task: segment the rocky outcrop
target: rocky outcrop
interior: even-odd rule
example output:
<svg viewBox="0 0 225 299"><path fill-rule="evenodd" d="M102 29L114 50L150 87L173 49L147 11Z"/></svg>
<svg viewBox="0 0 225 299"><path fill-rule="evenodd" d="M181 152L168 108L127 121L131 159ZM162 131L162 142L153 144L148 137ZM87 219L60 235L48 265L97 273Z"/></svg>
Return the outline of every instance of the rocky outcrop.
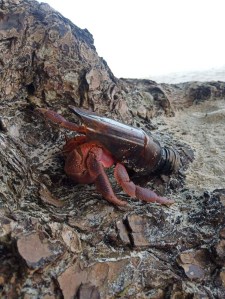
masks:
<svg viewBox="0 0 225 299"><path fill-rule="evenodd" d="M0 7L0 163L1 167L0 186L0 297L5 298L155 298L221 298L225 297L224 230L224 190L219 189L214 192L196 192L183 187L185 177L183 172L193 158L192 149L168 132L158 132L154 120L161 116L176 117L176 109L183 109L196 103L224 98L225 82L193 82L176 85L158 84L152 80L116 79L107 64L96 52L91 34L86 29L82 30L47 5L33 0L2 0ZM176 203L170 208L154 204L143 204L128 197L112 183L116 191L129 202L129 208L122 210L110 205L95 190L94 186L76 185L67 178L63 170L63 159L61 153L65 131L49 126L33 112L35 107L48 107L62 113L66 117L72 120L67 105L81 106L155 133L162 144L173 145L181 154L182 168L178 174L171 177L159 176L147 180L148 186L175 199ZM139 184L146 183L140 178L136 178Z"/></svg>

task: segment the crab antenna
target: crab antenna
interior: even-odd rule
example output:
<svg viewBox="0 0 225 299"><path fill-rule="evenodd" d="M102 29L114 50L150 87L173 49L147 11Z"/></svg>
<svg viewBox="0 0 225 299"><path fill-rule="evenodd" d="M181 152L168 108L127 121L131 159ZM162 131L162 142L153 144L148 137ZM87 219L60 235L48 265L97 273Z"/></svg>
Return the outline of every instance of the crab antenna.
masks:
<svg viewBox="0 0 225 299"><path fill-rule="evenodd" d="M59 125L59 126L69 130L84 134L86 133L86 129L85 126L79 126L74 123L71 122L66 120L66 119L59 114L51 110L46 109L42 108L36 108L35 111L36 111L44 116L45 119L49 120L54 123Z"/></svg>

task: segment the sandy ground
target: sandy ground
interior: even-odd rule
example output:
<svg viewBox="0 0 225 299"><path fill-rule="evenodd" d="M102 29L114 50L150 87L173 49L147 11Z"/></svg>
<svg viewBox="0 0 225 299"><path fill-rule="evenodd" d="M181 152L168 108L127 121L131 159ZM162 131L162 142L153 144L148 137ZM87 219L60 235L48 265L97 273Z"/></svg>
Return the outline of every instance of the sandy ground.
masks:
<svg viewBox="0 0 225 299"><path fill-rule="evenodd" d="M225 81L225 65L218 68L213 68L205 70L199 71L194 71L178 72L170 73L158 76L150 76L149 79L153 80L159 83L166 83L173 84L182 82L199 81L205 82L210 81Z"/></svg>
<svg viewBox="0 0 225 299"><path fill-rule="evenodd" d="M195 153L195 159L190 165L186 173L186 187L200 191L207 190L211 191L218 188L225 188L225 100L219 100L215 101L209 101L193 106L182 111L177 111L175 117L163 119L169 131L173 132L176 138L190 145Z"/></svg>

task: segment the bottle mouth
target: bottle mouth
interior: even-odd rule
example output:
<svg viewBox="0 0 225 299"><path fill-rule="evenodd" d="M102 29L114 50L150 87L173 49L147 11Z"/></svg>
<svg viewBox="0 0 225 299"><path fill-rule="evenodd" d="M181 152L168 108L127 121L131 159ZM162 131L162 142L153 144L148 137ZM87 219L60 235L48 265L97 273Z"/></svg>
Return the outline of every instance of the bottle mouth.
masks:
<svg viewBox="0 0 225 299"><path fill-rule="evenodd" d="M173 149L165 147L164 146L161 150L161 157L157 167L156 171L165 174L169 174L178 172L180 165L180 158L178 153Z"/></svg>

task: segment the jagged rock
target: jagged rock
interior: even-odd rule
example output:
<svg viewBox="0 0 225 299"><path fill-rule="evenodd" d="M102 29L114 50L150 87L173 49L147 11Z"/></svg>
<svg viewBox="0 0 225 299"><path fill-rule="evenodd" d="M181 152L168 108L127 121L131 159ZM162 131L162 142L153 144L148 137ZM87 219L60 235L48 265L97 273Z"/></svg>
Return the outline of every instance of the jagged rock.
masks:
<svg viewBox="0 0 225 299"><path fill-rule="evenodd" d="M126 225L122 222L124 221L120 220L116 222L117 232L118 230L118 235L122 242L126 245L130 245L130 239L128 233L129 235Z"/></svg>
<svg viewBox="0 0 225 299"><path fill-rule="evenodd" d="M0 216L0 241L2 241L6 240L6 239L11 233L15 227L17 223L11 219L8 218L3 216Z"/></svg>
<svg viewBox="0 0 225 299"><path fill-rule="evenodd" d="M66 204L64 202L60 201L61 200L55 198L50 192L45 185L42 184L39 190L40 197L43 201L44 202L48 204L50 204L54 206L60 208L58 207L62 207Z"/></svg>
<svg viewBox="0 0 225 299"><path fill-rule="evenodd" d="M147 239L145 235L145 231L146 231L148 227L147 223L147 218L145 217L141 217L137 215L129 215L127 218L128 225L131 231L131 239L134 246L145 246L143 247L150 245L150 243Z"/></svg>
<svg viewBox="0 0 225 299"><path fill-rule="evenodd" d="M153 290L148 296L149 299L161 299L165 298L165 293L164 291L160 289L155 289L157 290Z"/></svg>
<svg viewBox="0 0 225 299"><path fill-rule="evenodd" d="M63 251L63 248L61 244L62 243L56 242L53 243L37 233L33 233L28 235L22 236L18 239L17 243L18 251L21 256L26 262L28 266L28 267L36 269L37 268L45 266L50 262L54 261Z"/></svg>
<svg viewBox="0 0 225 299"><path fill-rule="evenodd" d="M82 285L87 285L89 282L92 286L93 290L95 290L94 295L98 294L97 288L100 292L105 299L107 287L112 284L118 279L118 274L121 275L124 271L124 267L126 267L128 263L128 259L115 262L106 262L96 263L92 266L88 267L84 267L83 263L77 262L65 270L58 278L59 285L62 291L64 298L67 299L74 298L74 296L79 294L79 289L82 288ZM119 290L123 290L130 282L131 277L126 277L126 280L122 279L121 285L115 286L115 288L119 288Z"/></svg>
<svg viewBox="0 0 225 299"><path fill-rule="evenodd" d="M87 273L86 271L82 271L79 264L77 264L77 265L69 267L66 271L61 274L58 278L59 285L62 291L63 295L63 296L65 299L69 299L74 298L75 294L76 295L79 288L81 284L83 284L87 283Z"/></svg>
<svg viewBox="0 0 225 299"><path fill-rule="evenodd" d="M224 239L225 239L225 228L224 228L222 229L221 229L220 233L220 237Z"/></svg>
<svg viewBox="0 0 225 299"><path fill-rule="evenodd" d="M147 257L143 262L143 274L142 272L143 278L143 284L147 290L155 290L159 289L165 291L168 284L172 285L179 282L181 279L173 270L173 268L169 265L168 265L164 259L160 259L160 257L153 257L150 253Z"/></svg>
<svg viewBox="0 0 225 299"><path fill-rule="evenodd" d="M62 232L62 238L65 243L71 251L71 252L76 253L80 253L82 251L81 242L78 234L68 226L67 225L63 225Z"/></svg>
<svg viewBox="0 0 225 299"><path fill-rule="evenodd" d="M79 288L78 292L77 299L100 299L100 295L97 288L89 284L82 284Z"/></svg>
<svg viewBox="0 0 225 299"><path fill-rule="evenodd" d="M220 278L223 286L225 289L225 270L222 270L220 273Z"/></svg>
<svg viewBox="0 0 225 299"><path fill-rule="evenodd" d="M118 232L119 237L124 244L127 245L132 245L136 247L145 247L149 245L150 245L150 243L146 237L146 232L148 228L148 225L147 218L133 214L126 217L127 218L123 221L119 220L116 224Z"/></svg>
<svg viewBox="0 0 225 299"><path fill-rule="evenodd" d="M222 239L222 241L221 239L215 247L216 255L217 253L218 263L221 264L224 268L225 266L225 239Z"/></svg>
<svg viewBox="0 0 225 299"><path fill-rule="evenodd" d="M86 29L82 30L47 5L33 0L2 0L0 8L0 100L1 105L0 128L0 234L0 298L73 298L86 292L100 293L101 298L193 298L216 297L225 298L224 291L223 245L225 221L224 216L224 194L223 189L201 193L198 188L183 187L185 180L184 170L188 170L193 158L193 150L189 144L195 132L189 136L189 127L182 129L177 122L177 109L185 112L186 107L196 108L195 103L223 101L225 93L225 82L189 82L175 85L159 84L151 80L125 79L116 79L106 62L98 56L93 43L93 37ZM129 208L120 209L103 200L93 187L78 185L67 178L63 170L63 157L62 148L65 141L65 134L74 134L50 125L38 118L33 109L39 107L48 107L59 112L72 121L78 121L67 111L70 104L84 107L129 124L139 127L156 136L163 145L170 146L179 151L182 163L179 173L170 178L158 175L144 178L130 171L130 175L134 181L175 199L175 204L170 207L141 203L129 198L116 187L111 169L108 174L116 193L129 202ZM175 123L175 130L181 130L186 139L185 143L164 125L170 120ZM224 110L204 116L204 122L215 119L220 120L224 118ZM190 263L179 260L181 268L176 264L176 257L193 253ZM206 249L209 263L205 266L205 257L201 260L202 247ZM196 268L195 279L189 270L191 264ZM214 147L212 155L217 155ZM207 284L207 295L204 288ZM222 172L218 180L223 178Z"/></svg>
<svg viewBox="0 0 225 299"><path fill-rule="evenodd" d="M147 117L147 111L145 107L143 106L139 106L141 107L138 107L137 111L137 115L144 119Z"/></svg>
<svg viewBox="0 0 225 299"><path fill-rule="evenodd" d="M224 207L225 205L225 189L216 189L215 191L214 189L214 194L218 197Z"/></svg>
<svg viewBox="0 0 225 299"><path fill-rule="evenodd" d="M179 256L179 260L178 261L180 265L184 270L187 277L191 279L192 280L203 280L210 270L211 268L211 263L209 259L209 254L206 250L202 249L199 250L182 252Z"/></svg>

